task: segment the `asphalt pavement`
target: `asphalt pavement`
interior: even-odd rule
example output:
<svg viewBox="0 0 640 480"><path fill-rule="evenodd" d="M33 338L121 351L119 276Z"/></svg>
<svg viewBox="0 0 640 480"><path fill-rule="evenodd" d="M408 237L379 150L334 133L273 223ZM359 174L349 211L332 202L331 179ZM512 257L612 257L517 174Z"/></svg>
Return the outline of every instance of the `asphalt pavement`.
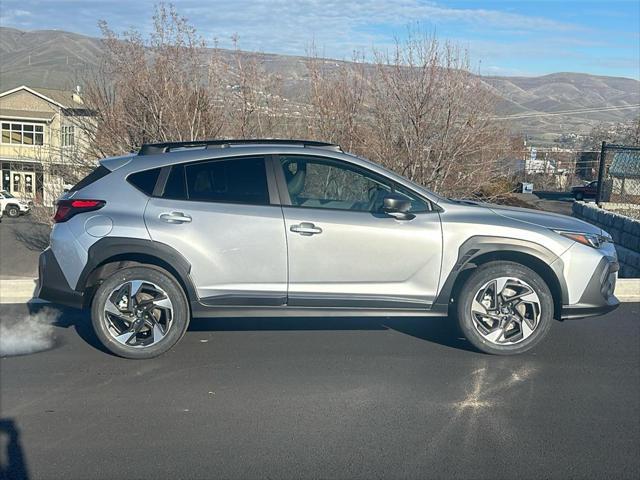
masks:
<svg viewBox="0 0 640 480"><path fill-rule="evenodd" d="M554 324L547 339L532 352L516 357L496 357L473 352L446 319L215 319L194 321L183 340L171 351L157 359L142 361L123 360L100 350L83 313L40 306L0 305L2 336L25 341L15 348L51 348L37 353L0 359L0 477L59 478L172 478L250 479L255 478L417 478L631 478L640 478L640 304L626 304L604 317Z"/></svg>
<svg viewBox="0 0 640 480"><path fill-rule="evenodd" d="M22 216L14 219L4 215L0 224L0 279L21 278L28 277L32 278L37 277L38 259L39 253L48 246L50 227L42 224L36 223L31 215Z"/></svg>

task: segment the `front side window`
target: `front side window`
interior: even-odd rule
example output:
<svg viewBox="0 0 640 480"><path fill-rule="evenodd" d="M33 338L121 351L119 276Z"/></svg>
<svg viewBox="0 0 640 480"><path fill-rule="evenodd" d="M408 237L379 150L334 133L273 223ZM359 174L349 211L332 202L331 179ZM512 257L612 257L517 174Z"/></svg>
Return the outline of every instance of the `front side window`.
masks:
<svg viewBox="0 0 640 480"><path fill-rule="evenodd" d="M377 213L382 211L384 197L392 193L404 196L412 202L411 212L416 213L428 211L428 204L406 189L377 175L339 161L309 157L283 156L280 158L290 199L293 206L357 211Z"/></svg>
<svg viewBox="0 0 640 480"><path fill-rule="evenodd" d="M265 205L269 204L269 199L265 163L263 157L253 157L222 160L216 160L189 164L184 167L186 182L187 198L190 200L211 202L234 203Z"/></svg>
<svg viewBox="0 0 640 480"><path fill-rule="evenodd" d="M44 125L22 123L8 122L1 122L2 132L1 142L4 144L29 145L43 145L44 135Z"/></svg>

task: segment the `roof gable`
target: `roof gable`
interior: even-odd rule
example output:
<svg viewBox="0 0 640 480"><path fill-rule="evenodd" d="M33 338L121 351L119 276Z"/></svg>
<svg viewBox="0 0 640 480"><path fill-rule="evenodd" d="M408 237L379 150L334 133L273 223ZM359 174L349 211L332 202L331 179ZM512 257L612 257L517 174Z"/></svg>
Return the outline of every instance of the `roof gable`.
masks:
<svg viewBox="0 0 640 480"><path fill-rule="evenodd" d="M39 88L37 89L31 88L23 85L13 89L0 93L0 98L21 91L26 91L52 104L64 109L76 107L82 104L76 104L73 100L72 94L68 94L68 100L66 100L66 92L58 90L44 89Z"/></svg>

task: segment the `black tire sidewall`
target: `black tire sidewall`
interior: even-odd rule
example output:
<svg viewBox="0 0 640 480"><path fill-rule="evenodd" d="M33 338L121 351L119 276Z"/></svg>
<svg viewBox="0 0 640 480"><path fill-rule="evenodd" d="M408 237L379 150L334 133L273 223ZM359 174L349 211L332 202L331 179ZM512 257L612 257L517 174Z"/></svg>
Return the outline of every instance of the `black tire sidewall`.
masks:
<svg viewBox="0 0 640 480"><path fill-rule="evenodd" d="M185 334L189 324L190 316L189 303L181 286L170 273L160 268L153 266L136 266L125 268L116 272L106 279L98 288L93 298L91 309L91 317L94 330L101 343L111 352L121 357L133 359L146 359L158 356L172 348ZM173 322L166 336L156 344L148 347L138 348L123 345L113 338L107 329L107 322L104 312L104 306L108 297L118 285L133 280L143 280L156 284L166 292L172 302L173 310Z"/></svg>
<svg viewBox="0 0 640 480"><path fill-rule="evenodd" d="M457 303L457 317L459 326L465 336L475 348L486 353L502 355L509 355L521 353L529 350L539 343L547 334L553 322L554 314L554 303L550 289L541 277L535 271L518 263L502 261L488 263L477 268L466 281ZM521 279L533 288L540 300L541 312L540 323L531 336L519 343L512 345L498 346L489 342L480 335L474 327L470 312L471 304L475 295L484 284L492 279L506 276Z"/></svg>
<svg viewBox="0 0 640 480"><path fill-rule="evenodd" d="M575 199L578 201L580 201L584 199L584 195L582 193L578 193L575 195Z"/></svg>
<svg viewBox="0 0 640 480"><path fill-rule="evenodd" d="M11 218L16 218L20 215L20 211L18 207L13 206L9 206L6 210L7 216Z"/></svg>

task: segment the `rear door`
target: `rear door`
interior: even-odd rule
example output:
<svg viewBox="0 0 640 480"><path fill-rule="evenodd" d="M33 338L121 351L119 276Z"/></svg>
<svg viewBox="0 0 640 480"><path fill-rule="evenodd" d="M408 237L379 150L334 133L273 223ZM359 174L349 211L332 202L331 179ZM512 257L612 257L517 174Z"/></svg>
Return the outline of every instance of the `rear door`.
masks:
<svg viewBox="0 0 640 480"><path fill-rule="evenodd" d="M181 253L191 263L191 275L201 301L209 305L283 305L286 301L287 279L287 253L282 211L269 188L265 158L261 156L209 160L171 166L163 189L150 199L145 214L146 225L153 240L167 244Z"/></svg>
<svg viewBox="0 0 640 480"><path fill-rule="evenodd" d="M441 261L442 239L439 214L432 209L428 201L407 189L373 173L339 160L307 156L281 156L275 163L281 187L281 197L287 197L283 211L285 218L289 258L289 283L288 304L300 306L402 308L427 308L432 304L437 292ZM382 199L392 192L411 200L414 218L400 221L382 212Z"/></svg>

